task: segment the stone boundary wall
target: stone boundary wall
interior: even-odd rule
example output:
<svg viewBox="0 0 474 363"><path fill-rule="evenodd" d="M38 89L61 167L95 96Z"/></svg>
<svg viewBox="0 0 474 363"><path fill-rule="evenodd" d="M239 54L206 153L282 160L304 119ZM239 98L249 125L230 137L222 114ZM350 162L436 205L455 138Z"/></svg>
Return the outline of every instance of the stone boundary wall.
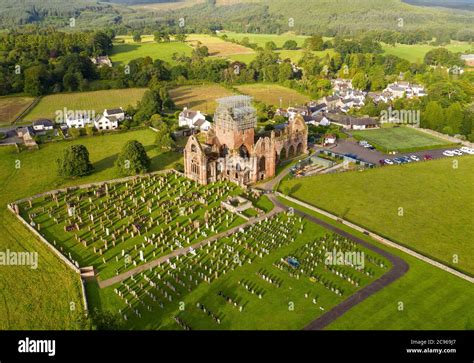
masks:
<svg viewBox="0 0 474 363"><path fill-rule="evenodd" d="M84 307L85 315L88 316L88 304L86 295L84 282L81 277L81 273L79 268L75 265L68 259L48 241L35 229L26 221L23 218L20 214L16 214L10 203L8 208L18 219L34 236L51 250L55 254L59 257L62 262L63 262L76 273L78 273L81 284L81 293Z"/></svg>
<svg viewBox="0 0 474 363"><path fill-rule="evenodd" d="M175 173L181 176L184 176L184 174L180 172L173 169L166 169L149 173L131 176L122 178L106 180L107 181L96 182L85 184L52 190L34 195L29 197L23 198L16 201L12 202L12 204L17 204L26 202L34 199L61 192L64 192L81 189L85 189L96 186L102 186L106 184L112 184L130 181L132 180L144 178L151 176L170 173Z"/></svg>
<svg viewBox="0 0 474 363"><path fill-rule="evenodd" d="M54 246L48 241L19 214L16 214L13 205L25 202L48 195L55 194L59 192L66 192L69 190L86 189L91 187L123 182L143 178L150 176L169 173L175 173L184 177L184 174L173 169L167 169L150 173L122 178L109 180L100 182L90 183L66 188L56 189L18 200L7 205L8 210L13 213L24 226L40 241L44 244L55 254L59 257L62 262L63 262L76 273L78 274L81 282L81 292L86 316L88 313L88 304L85 289L85 283L81 276L80 268L75 265Z"/></svg>
<svg viewBox="0 0 474 363"><path fill-rule="evenodd" d="M350 222L336 216L321 209L308 204L292 197L283 194L279 192L275 192L276 195L281 197L301 206L314 211L334 220L350 227L372 238L385 245L395 248L432 265L474 284L474 278L455 269L445 265L437 261L402 245L398 244L379 235Z"/></svg>
<svg viewBox="0 0 474 363"><path fill-rule="evenodd" d="M410 125L408 126L419 131L442 139L448 141L452 143L460 143L465 146L472 148L474 148L474 143L472 143L466 140L462 140L445 134L440 133L436 131L429 129L421 128Z"/></svg>

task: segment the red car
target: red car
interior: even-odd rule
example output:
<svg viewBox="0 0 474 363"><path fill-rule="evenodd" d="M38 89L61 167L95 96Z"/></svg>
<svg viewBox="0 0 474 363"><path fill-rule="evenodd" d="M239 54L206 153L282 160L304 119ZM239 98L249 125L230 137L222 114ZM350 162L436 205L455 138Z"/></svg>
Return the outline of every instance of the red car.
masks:
<svg viewBox="0 0 474 363"><path fill-rule="evenodd" d="M424 160L432 160L433 158L431 155L427 154L425 155L424 156Z"/></svg>

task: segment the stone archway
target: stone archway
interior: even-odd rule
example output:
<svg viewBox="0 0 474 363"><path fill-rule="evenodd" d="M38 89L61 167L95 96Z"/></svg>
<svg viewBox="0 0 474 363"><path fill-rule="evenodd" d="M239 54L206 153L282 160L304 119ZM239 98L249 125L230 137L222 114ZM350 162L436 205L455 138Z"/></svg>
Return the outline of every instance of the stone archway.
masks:
<svg viewBox="0 0 474 363"><path fill-rule="evenodd" d="M296 154L299 155L303 153L303 146L301 142L297 145L296 152Z"/></svg>
<svg viewBox="0 0 474 363"><path fill-rule="evenodd" d="M259 172L265 172L266 168L266 160L265 156L262 156L259 160L258 168Z"/></svg>
<svg viewBox="0 0 474 363"><path fill-rule="evenodd" d="M293 145L292 145L289 147L288 158L291 158L295 156L295 149Z"/></svg>
<svg viewBox="0 0 474 363"><path fill-rule="evenodd" d="M287 159L287 152L285 147L283 147L280 153L280 157L282 161L283 160Z"/></svg>

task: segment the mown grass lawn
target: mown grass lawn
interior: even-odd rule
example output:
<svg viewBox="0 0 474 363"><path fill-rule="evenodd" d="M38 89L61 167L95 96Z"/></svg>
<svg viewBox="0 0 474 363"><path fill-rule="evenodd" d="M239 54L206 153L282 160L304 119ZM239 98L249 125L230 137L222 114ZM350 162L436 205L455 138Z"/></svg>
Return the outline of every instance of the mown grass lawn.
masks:
<svg viewBox="0 0 474 363"><path fill-rule="evenodd" d="M453 159L442 159L413 164L372 169L362 172L351 172L302 178L283 181L280 185L280 191L335 214L418 251L435 258L452 267L474 274L474 250L471 245L474 240L474 230L471 226L474 213L474 156L457 157L457 168L453 167Z"/></svg>
<svg viewBox="0 0 474 363"><path fill-rule="evenodd" d="M363 234L322 215L280 198L281 202L315 216L377 246L403 258L409 265L409 270L405 275L382 290L352 308L341 317L325 328L329 330L453 330L474 329L474 310L472 303L474 296L474 290L472 284L451 274L393 248L383 245ZM403 303L403 310L399 310L399 302Z"/></svg>
<svg viewBox="0 0 474 363"><path fill-rule="evenodd" d="M102 113L107 108L115 108L122 107L125 109L130 105L135 106L137 102L141 99L147 88L130 88L128 89L121 89L103 90L87 92L63 93L44 96L40 101L23 119L27 121L33 121L42 118L47 118L55 121L57 111L63 111L64 108L71 111L93 111L97 114Z"/></svg>
<svg viewBox="0 0 474 363"><path fill-rule="evenodd" d="M153 145L156 136L150 129L78 139L74 141L53 143L42 146L40 150L17 153L13 147L4 147L0 149L0 251L35 251L39 252L38 269L33 270L26 266L0 266L0 329L81 329L80 319L82 315L80 288L80 282L77 276L43 245L32 236L7 209L6 205L15 200L60 187L111 179L117 177L113 164L117 155L128 140L135 139L141 142L146 147L148 154L152 159L152 169L157 170L170 167L180 161L181 155L174 153L160 153ZM89 176L74 180L64 180L56 175L55 161L65 147L73 143L85 145L89 151L91 160L95 168L94 173ZM71 310L71 303L74 303L75 310Z"/></svg>
<svg viewBox="0 0 474 363"><path fill-rule="evenodd" d="M353 135L358 139L363 139L367 141L385 152L390 151L400 151L398 152L408 151L419 148L430 148L436 146L441 146L451 144L448 142L439 138L408 127L393 127L389 128L383 128L371 130L359 131L352 131Z"/></svg>
<svg viewBox="0 0 474 363"><path fill-rule="evenodd" d="M386 54L394 55L407 60L414 63L423 63L426 53L439 47L426 44L417 44L413 45L401 44L397 44L393 46L387 44L383 44L383 49ZM452 43L441 47L445 48L454 53L459 52L463 52L472 49L472 45L469 45L469 43L461 42L452 42Z"/></svg>
<svg viewBox="0 0 474 363"><path fill-rule="evenodd" d="M167 62L171 64L175 64L172 55L176 53L180 55L184 54L190 56L192 51L192 47L186 43L176 41L157 43L153 40L153 36L142 36L142 41L139 43L131 41L131 37L116 37L119 39L123 39L126 43L114 43L112 53L110 58L114 65L127 65L131 60L149 56L154 60L159 59Z"/></svg>

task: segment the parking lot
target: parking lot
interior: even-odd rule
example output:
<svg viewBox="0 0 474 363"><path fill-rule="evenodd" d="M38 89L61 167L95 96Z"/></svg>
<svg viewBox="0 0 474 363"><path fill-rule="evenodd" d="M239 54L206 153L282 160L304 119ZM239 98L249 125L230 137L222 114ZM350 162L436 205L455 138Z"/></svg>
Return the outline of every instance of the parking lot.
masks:
<svg viewBox="0 0 474 363"><path fill-rule="evenodd" d="M448 147L436 149L424 150L414 152L400 153L392 155L383 153L377 150L371 150L360 145L357 142L341 139L337 141L337 145L331 148L332 151L342 154L354 154L361 160L369 162L380 166L380 160L399 158L406 156L409 157L412 155L417 156L420 160L424 160L426 155L429 155L433 159L445 158L449 156L442 155L445 150L459 150L462 146L454 147Z"/></svg>

